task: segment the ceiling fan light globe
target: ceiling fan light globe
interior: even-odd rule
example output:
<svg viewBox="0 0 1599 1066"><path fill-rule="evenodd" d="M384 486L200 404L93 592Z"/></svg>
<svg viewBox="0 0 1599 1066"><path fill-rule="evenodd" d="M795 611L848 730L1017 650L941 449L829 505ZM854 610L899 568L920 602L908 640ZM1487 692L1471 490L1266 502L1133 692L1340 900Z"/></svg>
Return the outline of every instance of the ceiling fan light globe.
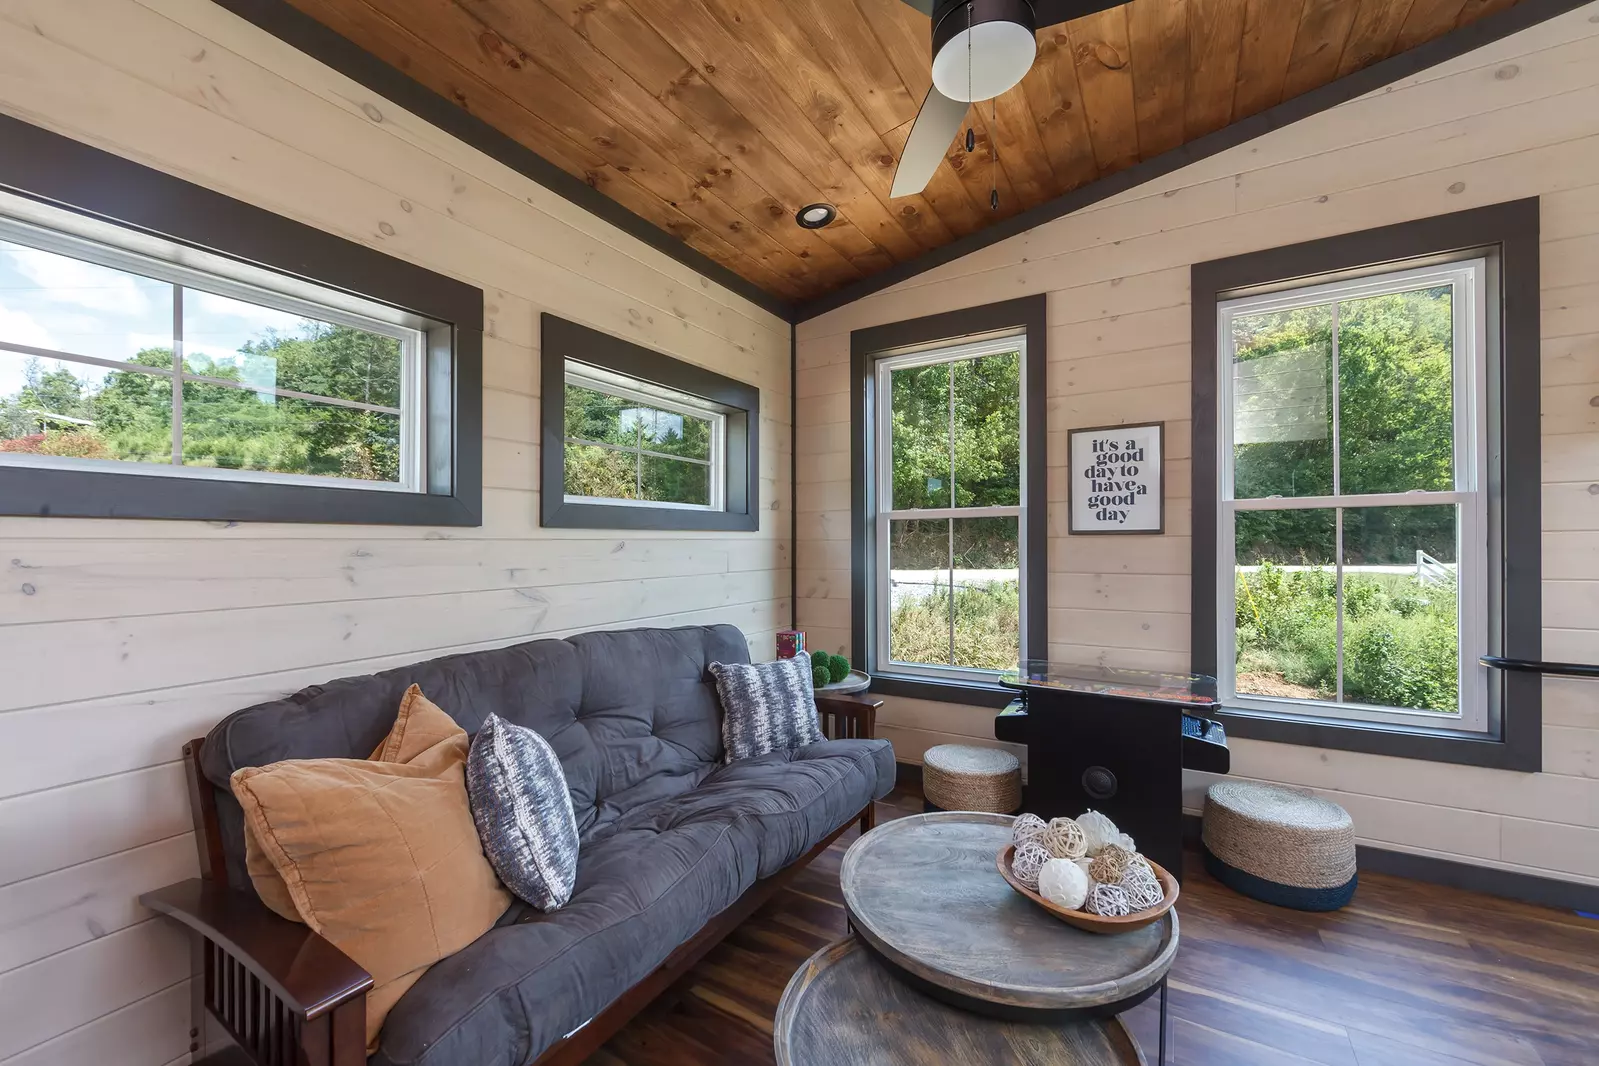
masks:
<svg viewBox="0 0 1599 1066"><path fill-rule="evenodd" d="M952 99L964 101L986 100L1001 95L1019 83L1031 67L1036 56L1036 40L1032 29L1014 22L998 20L973 25L969 30L963 27L940 48L933 61L932 80L938 91Z"/></svg>

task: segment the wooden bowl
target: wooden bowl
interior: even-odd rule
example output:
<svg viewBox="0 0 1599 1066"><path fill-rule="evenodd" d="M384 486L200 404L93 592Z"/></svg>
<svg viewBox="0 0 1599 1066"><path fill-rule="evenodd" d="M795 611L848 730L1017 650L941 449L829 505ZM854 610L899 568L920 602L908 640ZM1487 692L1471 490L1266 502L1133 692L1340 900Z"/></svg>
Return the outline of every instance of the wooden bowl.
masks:
<svg viewBox="0 0 1599 1066"><path fill-rule="evenodd" d="M1046 899L1019 881L1010 870L1015 845L1008 845L997 855L997 867L1002 876L1013 889L1062 921L1089 932L1099 934L1124 933L1144 927L1158 920L1172 908L1179 894L1179 885L1169 872L1159 865L1146 858L1158 878L1164 893L1163 901L1156 906L1119 917L1108 917L1062 907Z"/></svg>

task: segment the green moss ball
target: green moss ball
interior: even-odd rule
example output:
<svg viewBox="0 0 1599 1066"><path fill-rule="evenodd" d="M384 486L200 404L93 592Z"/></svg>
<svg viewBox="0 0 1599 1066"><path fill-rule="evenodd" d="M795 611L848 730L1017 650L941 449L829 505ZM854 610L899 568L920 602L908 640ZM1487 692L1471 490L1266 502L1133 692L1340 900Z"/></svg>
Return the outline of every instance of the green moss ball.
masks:
<svg viewBox="0 0 1599 1066"><path fill-rule="evenodd" d="M814 666L812 675L814 688L819 689L829 683L830 679L830 675L826 666Z"/></svg>
<svg viewBox="0 0 1599 1066"><path fill-rule="evenodd" d="M827 669L829 660L829 653L820 649L810 653L810 658L814 669L819 668L825 670Z"/></svg>
<svg viewBox="0 0 1599 1066"><path fill-rule="evenodd" d="M827 667L831 682L835 683L843 681L848 675L850 671L850 665L847 659L840 655L835 654L828 656Z"/></svg>

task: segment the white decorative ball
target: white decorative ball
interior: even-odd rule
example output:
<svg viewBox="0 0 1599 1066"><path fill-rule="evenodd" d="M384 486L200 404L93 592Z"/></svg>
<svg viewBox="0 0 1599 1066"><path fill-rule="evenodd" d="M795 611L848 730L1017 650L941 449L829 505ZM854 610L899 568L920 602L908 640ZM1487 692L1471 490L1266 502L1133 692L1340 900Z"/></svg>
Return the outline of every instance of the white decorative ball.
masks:
<svg viewBox="0 0 1599 1066"><path fill-rule="evenodd" d="M1029 888L1036 891L1041 870L1053 857L1045 847L1036 841L1030 840L1024 842L1016 847L1011 859L1011 870L1016 879Z"/></svg>
<svg viewBox="0 0 1599 1066"><path fill-rule="evenodd" d="M1105 847L1116 846L1131 854L1138 852L1134 840L1129 835L1124 832L1117 832L1107 843Z"/></svg>
<svg viewBox="0 0 1599 1066"><path fill-rule="evenodd" d="M1097 855L1107 844L1116 843L1120 832L1112 821L1106 816L1096 811L1089 810L1076 819L1084 834L1087 854L1091 856ZM1125 850L1136 850L1129 847Z"/></svg>
<svg viewBox="0 0 1599 1066"><path fill-rule="evenodd" d="M1038 893L1047 900L1059 906L1074 910L1080 909L1087 898L1090 882L1085 872L1074 862L1068 859L1054 858L1044 864L1038 878Z"/></svg>
<svg viewBox="0 0 1599 1066"><path fill-rule="evenodd" d="M1143 856L1134 856L1123 875L1120 884L1128 895L1130 904L1134 911L1144 910L1159 905L1164 900L1164 891L1155 872Z"/></svg>
<svg viewBox="0 0 1599 1066"><path fill-rule="evenodd" d="M1017 845L1029 840L1036 839L1046 831L1048 824L1038 815L1030 813L1025 813L1016 817L1013 823L1011 835L1011 843Z"/></svg>
<svg viewBox="0 0 1599 1066"><path fill-rule="evenodd" d="M1082 857L1086 854L1086 839L1082 828L1074 819L1061 817L1051 819L1042 835L1037 838L1051 853L1056 859L1074 859Z"/></svg>

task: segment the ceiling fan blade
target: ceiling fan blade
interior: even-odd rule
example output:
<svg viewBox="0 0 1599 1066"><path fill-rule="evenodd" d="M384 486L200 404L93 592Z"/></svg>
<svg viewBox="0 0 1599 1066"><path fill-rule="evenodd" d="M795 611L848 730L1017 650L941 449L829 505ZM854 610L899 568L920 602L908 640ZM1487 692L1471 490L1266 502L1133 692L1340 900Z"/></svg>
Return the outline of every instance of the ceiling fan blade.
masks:
<svg viewBox="0 0 1599 1066"><path fill-rule="evenodd" d="M891 198L919 193L924 189L941 163L951 142L959 132L969 106L966 102L952 100L931 87L917 115L894 175L890 194Z"/></svg>

